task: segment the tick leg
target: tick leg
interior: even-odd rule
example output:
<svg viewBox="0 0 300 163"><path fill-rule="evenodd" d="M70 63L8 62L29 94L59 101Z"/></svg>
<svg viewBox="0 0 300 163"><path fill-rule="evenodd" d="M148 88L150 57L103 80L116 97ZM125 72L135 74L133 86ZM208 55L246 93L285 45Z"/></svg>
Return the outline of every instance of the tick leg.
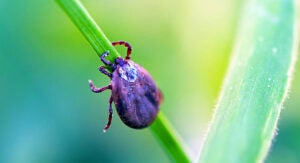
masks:
<svg viewBox="0 0 300 163"><path fill-rule="evenodd" d="M110 85L100 88L96 88L92 81L90 80L89 79L89 84L91 91L95 93L99 93L104 91L108 89L112 89L112 86Z"/></svg>
<svg viewBox="0 0 300 163"><path fill-rule="evenodd" d="M127 42L123 41L118 41L116 42L112 42L113 47L114 46L119 45L125 45L123 46L127 47L127 54L125 59L128 60L130 59L130 54L131 56L132 49L131 45Z"/></svg>
<svg viewBox="0 0 300 163"><path fill-rule="evenodd" d="M100 58L102 62L106 65L110 66L114 66L112 65L114 64L104 58L109 55L109 52L104 52L104 53L100 55Z"/></svg>
<svg viewBox="0 0 300 163"><path fill-rule="evenodd" d="M113 99L111 95L109 102L109 114L108 121L106 125L103 130L103 132L106 132L107 130L107 128L108 130L111 124L113 112L112 107L112 105Z"/></svg>
<svg viewBox="0 0 300 163"><path fill-rule="evenodd" d="M112 78L112 74L108 72L105 70L105 66L102 66L98 68L100 72L101 72L111 78Z"/></svg>

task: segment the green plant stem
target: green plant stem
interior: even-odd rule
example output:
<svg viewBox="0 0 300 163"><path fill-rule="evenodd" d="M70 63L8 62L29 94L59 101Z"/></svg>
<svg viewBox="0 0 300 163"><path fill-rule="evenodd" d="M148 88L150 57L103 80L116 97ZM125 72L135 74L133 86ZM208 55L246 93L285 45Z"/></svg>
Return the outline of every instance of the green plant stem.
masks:
<svg viewBox="0 0 300 163"><path fill-rule="evenodd" d="M160 112L157 118L153 124L150 127L153 133L168 152L171 159L174 161L182 163L190 162L190 160L187 154L187 148L177 133L168 121L164 115L163 112Z"/></svg>
<svg viewBox="0 0 300 163"><path fill-rule="evenodd" d="M111 43L86 10L81 3L77 0L56 0L57 2L69 16L89 42L97 53L99 57L99 55L105 51L109 50L110 54L107 59L113 62L115 58L119 56L119 55L115 48L111 44ZM164 115L160 113L151 127L151 129L154 134L168 152L169 157L177 162L189 162L188 156L184 151L183 142L180 140L172 126L168 122Z"/></svg>
<svg viewBox="0 0 300 163"><path fill-rule="evenodd" d="M233 163L263 162L270 148L272 140L275 135L280 112L287 94L290 83L295 61L298 43L297 32L296 34L295 3L291 0L247 0L245 6L241 24L239 31L234 53L216 109L205 141L200 154L200 158L199 162L210 163L228 162Z"/></svg>
<svg viewBox="0 0 300 163"><path fill-rule="evenodd" d="M113 62L116 57L120 56L116 49L114 48L109 40L105 35L100 28L89 14L87 10L84 7L79 0L56 0L57 2L68 15L77 27L89 42L96 52L99 57L103 52L108 51L109 51L110 55L105 58Z"/></svg>

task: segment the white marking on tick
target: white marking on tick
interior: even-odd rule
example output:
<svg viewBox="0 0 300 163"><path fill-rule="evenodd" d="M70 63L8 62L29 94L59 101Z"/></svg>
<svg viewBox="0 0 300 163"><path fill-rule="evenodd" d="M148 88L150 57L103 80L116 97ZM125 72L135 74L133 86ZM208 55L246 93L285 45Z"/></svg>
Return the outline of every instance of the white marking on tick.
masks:
<svg viewBox="0 0 300 163"><path fill-rule="evenodd" d="M137 78L137 70L135 66L128 62L128 63L125 64L119 68L118 72L121 78L122 78L127 81L132 82L134 82Z"/></svg>

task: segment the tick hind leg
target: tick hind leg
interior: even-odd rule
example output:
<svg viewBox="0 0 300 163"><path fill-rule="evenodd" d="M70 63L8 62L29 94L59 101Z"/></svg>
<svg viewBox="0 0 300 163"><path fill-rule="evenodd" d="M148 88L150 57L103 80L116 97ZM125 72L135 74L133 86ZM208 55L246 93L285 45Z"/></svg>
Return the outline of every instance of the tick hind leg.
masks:
<svg viewBox="0 0 300 163"><path fill-rule="evenodd" d="M112 86L110 85L100 88L95 87L95 86L91 80L89 80L89 84L91 91L95 93L99 93L104 91L108 89L112 89Z"/></svg>
<svg viewBox="0 0 300 163"><path fill-rule="evenodd" d="M103 130L104 133L105 131L106 133L107 129L109 129L110 125L111 125L113 112L112 108L112 104L113 100L112 95L110 96L109 105L109 114L108 121L106 125Z"/></svg>
<svg viewBox="0 0 300 163"><path fill-rule="evenodd" d="M125 59L128 60L130 59L130 54L131 56L132 49L131 45L127 42L123 41L118 41L116 42L112 42L113 47L114 46L119 45L125 45L123 46L127 47L127 54Z"/></svg>

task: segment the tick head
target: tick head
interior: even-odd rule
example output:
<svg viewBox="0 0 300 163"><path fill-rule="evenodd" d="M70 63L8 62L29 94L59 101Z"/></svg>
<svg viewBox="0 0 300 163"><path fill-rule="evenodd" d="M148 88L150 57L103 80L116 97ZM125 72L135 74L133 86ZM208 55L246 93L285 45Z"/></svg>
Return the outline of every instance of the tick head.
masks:
<svg viewBox="0 0 300 163"><path fill-rule="evenodd" d="M123 58L119 57L118 56L115 60L115 64L118 65L123 66L126 62Z"/></svg>

